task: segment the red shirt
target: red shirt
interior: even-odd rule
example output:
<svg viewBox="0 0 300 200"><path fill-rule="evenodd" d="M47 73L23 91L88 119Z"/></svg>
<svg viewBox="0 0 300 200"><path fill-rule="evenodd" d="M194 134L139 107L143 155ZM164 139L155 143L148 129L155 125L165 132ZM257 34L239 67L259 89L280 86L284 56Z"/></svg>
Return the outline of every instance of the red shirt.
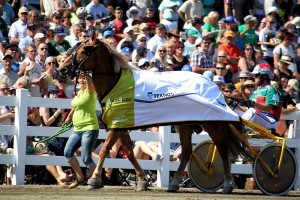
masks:
<svg viewBox="0 0 300 200"><path fill-rule="evenodd" d="M113 21L113 22L115 26L114 38L115 38L118 43L122 38L115 34L123 34L123 30L128 26L126 22L127 21L121 20L116 19L114 20Z"/></svg>

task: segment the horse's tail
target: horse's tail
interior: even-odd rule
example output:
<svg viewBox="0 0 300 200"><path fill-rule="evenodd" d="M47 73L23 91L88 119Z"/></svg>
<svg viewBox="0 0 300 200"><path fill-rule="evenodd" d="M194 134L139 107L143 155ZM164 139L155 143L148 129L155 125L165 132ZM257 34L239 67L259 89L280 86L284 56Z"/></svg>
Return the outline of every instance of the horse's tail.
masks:
<svg viewBox="0 0 300 200"><path fill-rule="evenodd" d="M226 125L226 131L222 132L224 133L223 135L224 139L226 142L228 147L228 151L231 159L234 160L236 160L238 156L242 157L245 160L253 160L254 156L250 149L245 144L245 140L247 143L247 137L244 133L244 127L242 123L240 122L238 123Z"/></svg>

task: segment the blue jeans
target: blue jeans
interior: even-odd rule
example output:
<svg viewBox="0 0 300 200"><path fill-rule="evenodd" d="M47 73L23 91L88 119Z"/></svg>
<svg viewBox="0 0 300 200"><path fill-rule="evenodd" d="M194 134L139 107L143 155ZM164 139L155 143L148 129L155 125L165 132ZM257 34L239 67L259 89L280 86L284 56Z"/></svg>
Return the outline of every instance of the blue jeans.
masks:
<svg viewBox="0 0 300 200"><path fill-rule="evenodd" d="M95 144L99 134L99 130L90 130L88 131L80 131L76 132L74 131L70 136L66 144L64 151L64 155L67 159L68 160L77 159L74 155L75 151L80 147L81 147L81 154L83 161L87 168L90 168L91 166L95 166L95 164L93 160L91 155Z"/></svg>

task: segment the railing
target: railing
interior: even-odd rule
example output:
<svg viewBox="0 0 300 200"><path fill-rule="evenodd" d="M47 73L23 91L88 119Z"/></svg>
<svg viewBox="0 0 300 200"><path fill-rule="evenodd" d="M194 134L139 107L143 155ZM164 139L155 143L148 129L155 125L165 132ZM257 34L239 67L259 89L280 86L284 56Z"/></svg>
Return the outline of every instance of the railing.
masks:
<svg viewBox="0 0 300 200"><path fill-rule="evenodd" d="M0 105L11 106L16 106L15 121L15 125L11 126L0 125L0 135L14 135L14 155L10 155L0 154L0 164L13 164L14 166L12 182L13 185L24 185L25 165L51 165L70 166L63 156L48 156L26 155L26 136L51 136L60 128L52 127L27 126L27 111L28 107L39 107L62 108L71 108L71 100L61 99L54 99L30 97L28 95L28 91L23 89L17 89L15 97L0 97ZM179 162L169 161L169 153L170 143L179 143L179 135L171 132L170 126L164 126L159 128L159 134L150 132L144 132L132 131L130 134L132 140L155 141L159 142L161 154L165 157L162 161L138 160L138 161L143 169L154 170L158 171L157 187L166 187L169 183L169 171L176 171L179 165ZM297 111L287 116L283 116L282 119L290 120L294 120L294 133L293 131L294 138L287 138L287 146L295 149L295 155L298 161L299 160L300 154L299 150L300 146L299 132L300 112ZM109 168L116 168L133 169L133 167L127 159L111 159L109 158L105 160L104 167ZM245 174L252 174L252 164L232 164L232 173ZM192 136L192 142L195 144L210 139L209 135L195 135ZM107 134L104 130L100 130L99 139L105 139ZM266 145L268 141L260 139L257 145L261 146ZM71 130L64 133L59 137L69 137ZM300 180L298 179L295 186L295 190L300 188ZM80 166L85 166L84 165L79 157ZM99 103L96 109L100 109ZM98 162L96 158L94 162ZM298 172L300 169L298 164L298 166Z"/></svg>

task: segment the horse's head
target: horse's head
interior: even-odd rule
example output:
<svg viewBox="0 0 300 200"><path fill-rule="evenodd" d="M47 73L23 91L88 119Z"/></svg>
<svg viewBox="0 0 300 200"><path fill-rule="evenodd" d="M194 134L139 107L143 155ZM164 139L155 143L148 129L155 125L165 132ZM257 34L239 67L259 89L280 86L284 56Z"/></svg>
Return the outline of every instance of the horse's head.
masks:
<svg viewBox="0 0 300 200"><path fill-rule="evenodd" d="M95 61L96 53L95 54L96 50L100 45L105 46L97 37L97 33L93 31L91 38L83 42L79 43L76 45L66 53L68 57L68 58L62 61L59 65L58 71L60 75L66 77L73 78L83 71L84 72L90 72L96 65Z"/></svg>

